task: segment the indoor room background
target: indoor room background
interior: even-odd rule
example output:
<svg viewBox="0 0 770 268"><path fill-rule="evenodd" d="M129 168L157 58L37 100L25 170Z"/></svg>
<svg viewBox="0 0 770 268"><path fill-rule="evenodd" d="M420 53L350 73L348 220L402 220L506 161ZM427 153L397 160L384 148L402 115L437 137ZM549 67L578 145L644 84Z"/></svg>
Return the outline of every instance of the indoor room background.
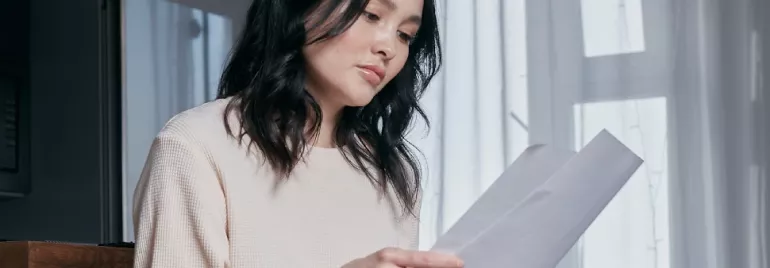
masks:
<svg viewBox="0 0 770 268"><path fill-rule="evenodd" d="M434 125L429 133L418 124L410 136L425 155L429 167L422 212L421 245L427 247L448 228L528 145L542 143L577 150L605 127L646 161L560 264L560 268L768 267L768 197L767 88L762 84L769 71L762 66L770 51L765 25L770 25L770 18L759 10L760 1L630 0L559 0L537 1L513 0L439 0L445 60L443 69L422 101ZM215 98L218 76L249 1L174 0L170 1L133 0L125 2L125 130L125 239L132 240L130 217L131 193L155 134L173 114Z"/></svg>
<svg viewBox="0 0 770 268"><path fill-rule="evenodd" d="M443 68L421 101L433 125L429 132L418 120L408 137L425 155L426 171L420 228L420 246L428 249L529 145L546 144L577 151L601 130L605 128L646 161L559 264L558 268L770 268L770 108L770 0L438 0L444 58ZM0 153L0 239L41 240L100 243L134 240L132 221L133 192L155 135L173 115L214 99L220 74L251 0L33 0L0 2L0 27L7 39L0 34L0 86L5 87L11 76L29 82L19 98L29 104L21 109L19 145L21 173L11 176L2 171L11 156Z"/></svg>

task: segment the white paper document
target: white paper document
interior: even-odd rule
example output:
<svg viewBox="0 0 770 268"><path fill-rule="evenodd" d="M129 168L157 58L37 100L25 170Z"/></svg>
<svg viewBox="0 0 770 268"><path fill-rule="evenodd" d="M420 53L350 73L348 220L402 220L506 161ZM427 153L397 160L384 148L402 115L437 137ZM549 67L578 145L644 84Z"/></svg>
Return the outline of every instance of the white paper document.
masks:
<svg viewBox="0 0 770 268"><path fill-rule="evenodd" d="M554 268L599 214L639 167L644 162L607 131L602 131L578 153L565 150L559 150L547 145L536 145L529 148L515 161L506 170L452 227L438 239L432 250L455 253L465 261L466 268Z"/></svg>

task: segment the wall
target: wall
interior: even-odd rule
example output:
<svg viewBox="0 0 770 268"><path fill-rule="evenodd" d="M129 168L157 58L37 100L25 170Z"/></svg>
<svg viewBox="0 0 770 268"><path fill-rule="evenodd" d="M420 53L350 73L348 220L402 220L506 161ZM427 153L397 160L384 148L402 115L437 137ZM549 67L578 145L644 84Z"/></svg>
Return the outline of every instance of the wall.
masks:
<svg viewBox="0 0 770 268"><path fill-rule="evenodd" d="M6 21L12 21L22 25L29 23L29 42L31 114L31 153L32 181L31 192L27 197L0 202L0 238L26 240L58 240L90 243L113 242L120 240L121 214L119 133L120 129L120 84L118 80L119 33L117 0L30 0L26 1L0 1L0 8ZM25 40L25 33L16 33L16 36L3 36L3 40ZM3 46L1 53L8 55L20 52Z"/></svg>

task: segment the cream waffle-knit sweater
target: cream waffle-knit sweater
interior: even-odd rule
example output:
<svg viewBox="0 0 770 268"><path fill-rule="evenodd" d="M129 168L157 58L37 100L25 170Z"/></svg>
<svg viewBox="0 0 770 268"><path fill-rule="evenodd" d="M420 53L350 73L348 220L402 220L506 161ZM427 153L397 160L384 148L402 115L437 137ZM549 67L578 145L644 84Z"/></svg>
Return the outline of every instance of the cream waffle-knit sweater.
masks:
<svg viewBox="0 0 770 268"><path fill-rule="evenodd" d="M417 248L417 220L413 217L403 216L402 209L392 193L382 196L364 175L350 166L337 149L313 148L303 163L296 168L290 178L278 184L270 168L261 162L259 156L226 134L223 124L223 111L229 99L220 99L181 113L170 120L155 139L135 192L134 219L136 240L135 267L234 267L309 268L338 267L354 259L363 257L384 247ZM231 126L237 126L236 120L230 120Z"/></svg>

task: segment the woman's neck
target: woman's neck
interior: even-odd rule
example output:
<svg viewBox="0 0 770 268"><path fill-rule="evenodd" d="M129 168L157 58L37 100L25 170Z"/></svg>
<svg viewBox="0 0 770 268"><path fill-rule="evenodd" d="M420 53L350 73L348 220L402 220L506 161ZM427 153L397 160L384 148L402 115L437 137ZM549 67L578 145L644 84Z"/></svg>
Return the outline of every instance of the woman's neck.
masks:
<svg viewBox="0 0 770 268"><path fill-rule="evenodd" d="M336 120L322 120L321 124L316 137L314 145L316 147L331 148L336 147L335 141L334 139L336 126L337 124Z"/></svg>
<svg viewBox="0 0 770 268"><path fill-rule="evenodd" d="M342 107L336 108L329 107L329 104L325 105L321 103L318 103L321 109L322 115L320 127L319 127L315 141L314 140L313 146L317 147L330 148L336 147L335 138L335 134L338 122L338 120L342 110Z"/></svg>
<svg viewBox="0 0 770 268"><path fill-rule="evenodd" d="M315 139L312 144L316 147L332 148L336 147L335 134L338 122L344 106L338 103L331 98L324 94L322 90L315 90L319 87L313 86L314 83L309 83L305 86L308 92L313 98L315 100L321 111L321 122L320 127L317 131ZM310 117L315 116L311 114Z"/></svg>

